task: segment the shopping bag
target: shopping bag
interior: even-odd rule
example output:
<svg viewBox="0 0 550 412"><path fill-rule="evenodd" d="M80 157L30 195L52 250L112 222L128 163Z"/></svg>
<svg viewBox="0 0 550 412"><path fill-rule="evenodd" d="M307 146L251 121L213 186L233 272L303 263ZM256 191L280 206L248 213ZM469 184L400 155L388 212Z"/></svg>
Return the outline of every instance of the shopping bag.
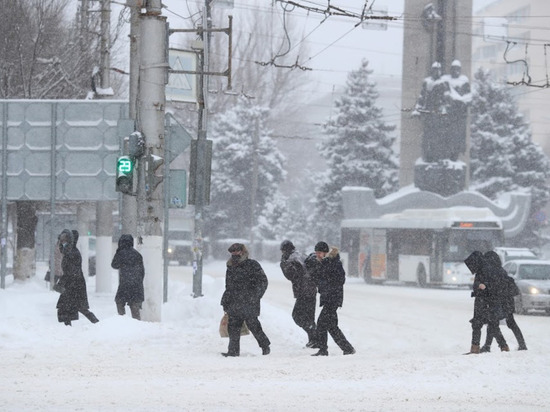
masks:
<svg viewBox="0 0 550 412"><path fill-rule="evenodd" d="M221 337L223 338L227 338L229 337L228 330L228 314L226 313L225 312L220 322L219 331ZM250 334L250 332L245 322L244 321L241 330L241 336L242 336Z"/></svg>

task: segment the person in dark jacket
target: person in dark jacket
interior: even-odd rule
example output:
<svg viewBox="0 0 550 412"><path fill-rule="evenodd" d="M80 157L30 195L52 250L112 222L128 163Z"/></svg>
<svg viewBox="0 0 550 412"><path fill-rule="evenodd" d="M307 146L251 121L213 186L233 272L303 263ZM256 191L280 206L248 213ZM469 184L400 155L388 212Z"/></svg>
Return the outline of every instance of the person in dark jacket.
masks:
<svg viewBox="0 0 550 412"><path fill-rule="evenodd" d="M317 288L309 273L306 272L305 265L305 256L297 251L293 243L289 240L285 240L280 244L281 256L280 266L284 276L291 282L294 297L296 300L292 313L292 317L295 323L307 333L308 339L306 346L310 347L315 344L315 315Z"/></svg>
<svg viewBox="0 0 550 412"><path fill-rule="evenodd" d="M487 290L484 281L482 271L483 253L475 250L465 261L465 263L474 276L473 289L472 287L471 297L474 297L474 311L472 319L470 321L472 329L471 348L469 354L476 354L480 353L481 332L483 325L488 324L489 312L487 298Z"/></svg>
<svg viewBox="0 0 550 412"><path fill-rule="evenodd" d="M82 270L82 260L80 252L76 247L76 242L78 239L78 232L64 229L59 237L59 248L63 256L61 264L62 270L62 275L54 288L62 293L61 294L56 305L57 311L58 321L70 326L72 321L79 318L78 312L82 313L90 322L95 323L99 321L95 315L89 310L86 283Z"/></svg>
<svg viewBox="0 0 550 412"><path fill-rule="evenodd" d="M327 244L321 241L316 244L315 248L315 252L320 264L314 272L314 278L316 282L320 296L320 305L322 308L317 321L317 331L316 335L318 352L311 356L328 356L328 333L333 339L343 352L344 355L355 354L355 350L338 326L337 309L343 305L343 286L345 282L345 272L339 254L339 250L335 247L329 248Z"/></svg>
<svg viewBox="0 0 550 412"><path fill-rule="evenodd" d="M268 280L260 264L255 260L249 258L248 251L244 244L235 243L227 249L231 253L231 257L227 262L227 266L225 282L225 290L221 300L221 304L224 310L228 315L228 328L229 340L228 351L221 355L235 357L240 355L240 336L241 328L244 321L257 341L264 355L268 355L270 351L270 341L264 332L258 317L260 313L260 302L268 286Z"/></svg>
<svg viewBox="0 0 550 412"><path fill-rule="evenodd" d="M480 354L481 330L484 324L487 324L487 334L496 338L502 351L509 351L508 346L500 330L499 321L502 317L503 310L499 297L499 289L497 280L498 272L498 268L494 264L493 256L489 254L488 256L478 251L474 251L465 261L465 262L471 273L475 275L472 292L471 296L475 298L474 303L474 316L470 321L472 325L472 334L471 349L467 354ZM498 255L495 254L498 260Z"/></svg>
<svg viewBox="0 0 550 412"><path fill-rule="evenodd" d="M111 264L112 268L119 270L119 284L115 298L117 309L119 315L124 315L126 303L130 308L132 318L140 320L140 312L144 298L144 288L143 284L144 276L144 267L142 255L134 248L134 240L131 234L124 234L119 238L118 247Z"/></svg>
<svg viewBox="0 0 550 412"><path fill-rule="evenodd" d="M503 308L507 327L512 330L518 343L518 350L527 350L526 343L520 328L514 318L515 307L514 300L514 296L518 295L520 292L513 278L509 276L502 267L497 278L500 304ZM486 337L486 342L480 350L481 353L490 352L493 336L488 333ZM493 261L493 265L501 267L501 262L499 256L494 252L491 253L487 252L486 255Z"/></svg>

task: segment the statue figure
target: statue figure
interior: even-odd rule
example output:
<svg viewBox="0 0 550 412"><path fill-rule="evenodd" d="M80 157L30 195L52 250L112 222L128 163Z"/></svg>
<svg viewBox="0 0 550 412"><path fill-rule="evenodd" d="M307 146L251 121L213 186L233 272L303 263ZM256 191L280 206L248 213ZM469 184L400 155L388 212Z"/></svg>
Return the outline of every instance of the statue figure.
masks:
<svg viewBox="0 0 550 412"><path fill-rule="evenodd" d="M438 62L434 62L431 67L430 76L425 78L423 81L421 92L411 116L421 116L423 121L424 129L422 144L422 153L424 161L429 162L433 162L445 158L445 148L440 146L440 136L442 132L443 124L443 118L447 113L445 92L447 91L447 87L441 76L441 64Z"/></svg>
<svg viewBox="0 0 550 412"><path fill-rule="evenodd" d="M424 79L421 92L411 116L421 116L424 127L422 143L422 156L424 161L429 163L447 159L456 161L460 153L464 153L466 148L466 131L467 109L472 97L468 78L461 74L461 64L457 59L452 62L450 75L441 76L441 64L437 61L432 64L430 76Z"/></svg>
<svg viewBox="0 0 550 412"><path fill-rule="evenodd" d="M445 75L441 77L447 87L445 94L447 107L447 116L444 127L445 132L442 135L442 144L447 147L449 154L448 158L454 161L458 158L459 154L464 153L466 149L467 119L468 113L468 107L472 100L471 88L468 77L461 73L461 64L459 60L454 60L451 65L450 71L450 75Z"/></svg>

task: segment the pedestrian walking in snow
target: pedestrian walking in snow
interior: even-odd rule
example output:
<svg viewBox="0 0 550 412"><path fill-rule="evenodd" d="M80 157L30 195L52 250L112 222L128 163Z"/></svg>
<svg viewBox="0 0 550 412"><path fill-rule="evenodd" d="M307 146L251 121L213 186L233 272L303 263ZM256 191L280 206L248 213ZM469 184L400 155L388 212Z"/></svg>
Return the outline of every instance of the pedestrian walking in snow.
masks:
<svg viewBox="0 0 550 412"><path fill-rule="evenodd" d="M240 355L240 342L241 328L244 321L257 341L264 355L268 355L270 351L270 341L264 332L258 318L260 314L260 302L268 286L268 279L260 264L255 260L249 258L248 251L244 244L234 243L228 250L232 256L227 262L225 289L221 300L221 304L224 310L228 315L228 328L229 340L228 351L222 355L228 357L235 357Z"/></svg>
<svg viewBox="0 0 550 412"><path fill-rule="evenodd" d="M319 351L311 356L328 356L328 333L343 352L344 355L355 354L355 350L338 326L338 318L337 311L343 304L343 286L345 282L345 272L339 254L339 250L335 247L329 248L327 244L321 241L316 244L315 249L315 253L320 265L313 271L320 296L320 305L322 308L317 321L317 327L316 338Z"/></svg>
<svg viewBox="0 0 550 412"><path fill-rule="evenodd" d="M280 266L284 276L291 282L295 303L292 313L292 317L295 323L305 331L308 337L308 341L305 346L312 347L315 343L315 315L317 288L309 273L306 272L305 265L305 256L301 253L297 251L293 243L289 240L285 240L280 244L281 256Z"/></svg>
<svg viewBox="0 0 550 412"><path fill-rule="evenodd" d="M115 298L116 307L119 315L125 315L125 305L129 306L133 319L141 320L140 313L144 299L144 288L143 284L144 276L144 267L142 255L134 248L134 240L131 234L123 234L119 239L118 244L118 248L112 260L111 267L119 270L119 284Z"/></svg>
<svg viewBox="0 0 550 412"><path fill-rule="evenodd" d="M515 320L514 315L515 310L514 297L520 293L519 289L516 284L513 278L508 275L501 265L501 261L498 255L494 252L486 252L485 258L491 261L493 266L500 267L496 281L497 281L500 304L503 308L507 327L512 330L518 343L518 350L527 350L525 340L520 328ZM490 352L493 336L487 332L486 341L480 351L481 353Z"/></svg>
<svg viewBox="0 0 550 412"><path fill-rule="evenodd" d="M480 251L475 251L464 261L471 272L475 276L471 296L475 298L474 303L474 316L470 321L472 325L472 332L471 349L467 354L480 354L481 330L484 324L487 324L487 334L495 337L502 351L509 351L508 346L500 330L499 324L499 320L504 318L501 302L498 296L499 292L497 279L498 273L498 267L495 267L492 259L492 255L488 252L484 256ZM496 253L492 252L497 257Z"/></svg>
<svg viewBox="0 0 550 412"><path fill-rule="evenodd" d="M78 240L78 232L64 229L59 237L59 248L63 256L61 264L62 270L62 275L54 288L61 293L56 306L57 310L58 321L70 326L73 320L78 320L80 311L91 323L96 323L100 320L89 310L86 283L82 270L82 258L80 252L76 247L76 243Z"/></svg>

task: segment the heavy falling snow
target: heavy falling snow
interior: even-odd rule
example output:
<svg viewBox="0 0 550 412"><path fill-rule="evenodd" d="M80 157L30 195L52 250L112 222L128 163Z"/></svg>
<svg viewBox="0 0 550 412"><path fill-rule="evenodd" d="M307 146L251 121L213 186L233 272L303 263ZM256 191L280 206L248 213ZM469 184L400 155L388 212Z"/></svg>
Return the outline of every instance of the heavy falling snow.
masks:
<svg viewBox="0 0 550 412"><path fill-rule="evenodd" d="M219 354L227 349L227 339L221 338L218 329L222 311L219 301L224 288L224 261L210 261L204 267L203 298L192 298L192 270L188 267L170 267L169 300L163 307L162 322L148 323L117 315L113 293L95 293L95 278L88 278L88 291L91 309L101 321L94 325L83 317L68 327L57 322L55 305L58 297L42 279L46 268L38 267L36 276L27 283L15 283L8 278L6 290L0 290L0 409L6 411L151 411L521 411L548 411L550 376L548 317L541 314L515 316L526 338L528 351L518 351L512 332L503 325L502 330L511 348L511 352L500 352L495 343L491 353L463 356L470 346L473 300L468 289L424 289L416 287L368 285L359 279L347 278L344 305L339 311L340 326L358 353L345 357L329 337L329 357L310 357L315 350L305 348L306 336L291 320L293 301L290 283L282 275L277 263L262 262L270 283L262 304L261 322L272 343L270 355L264 357L252 336L242 336L240 358L224 358ZM113 292L116 288L117 272L113 272Z"/></svg>

